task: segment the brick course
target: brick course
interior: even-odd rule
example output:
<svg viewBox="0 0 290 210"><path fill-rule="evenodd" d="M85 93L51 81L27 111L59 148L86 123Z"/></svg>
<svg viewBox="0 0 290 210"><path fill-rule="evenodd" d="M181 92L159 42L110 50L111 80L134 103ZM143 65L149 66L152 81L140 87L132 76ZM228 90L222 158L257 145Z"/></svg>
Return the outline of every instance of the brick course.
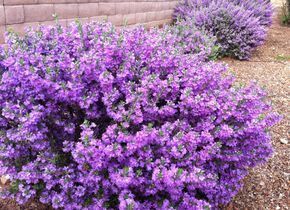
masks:
<svg viewBox="0 0 290 210"><path fill-rule="evenodd" d="M106 20L111 22L117 26L121 26L125 24L128 26L132 26L138 24L142 24L148 27L161 25L166 23L170 23L173 9L178 0L99 0L0 0L0 43L4 43L3 33L5 30L12 29L22 34L25 27L32 26L36 26L40 24L48 25L54 23L53 19L53 15L56 14L59 20L64 26L69 24L77 18L82 22Z"/></svg>

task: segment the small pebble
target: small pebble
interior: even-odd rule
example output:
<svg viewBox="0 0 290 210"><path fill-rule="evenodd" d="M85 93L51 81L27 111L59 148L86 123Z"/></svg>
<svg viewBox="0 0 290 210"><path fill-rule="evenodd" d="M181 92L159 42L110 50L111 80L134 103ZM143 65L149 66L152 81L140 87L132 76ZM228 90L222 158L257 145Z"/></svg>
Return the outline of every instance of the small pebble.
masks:
<svg viewBox="0 0 290 210"><path fill-rule="evenodd" d="M1 179L1 183L4 185L8 183L9 179L9 177L7 176L2 176Z"/></svg>
<svg viewBox="0 0 290 210"><path fill-rule="evenodd" d="M284 138L281 138L280 141L282 144L288 144L288 139Z"/></svg>

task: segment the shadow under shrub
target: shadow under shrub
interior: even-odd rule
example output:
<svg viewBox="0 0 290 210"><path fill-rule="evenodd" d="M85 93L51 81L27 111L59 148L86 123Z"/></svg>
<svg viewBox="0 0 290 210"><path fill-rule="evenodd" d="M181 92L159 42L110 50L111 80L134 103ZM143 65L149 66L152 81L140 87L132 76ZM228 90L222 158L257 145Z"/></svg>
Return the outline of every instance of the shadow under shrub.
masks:
<svg viewBox="0 0 290 210"><path fill-rule="evenodd" d="M248 169L264 162L270 155L272 151L268 129L277 121L277 116L269 113L271 109L262 90L254 84L246 87L236 86L232 77L226 75L226 66L214 62L204 63L192 55L185 55L172 47L174 40L154 32L139 28L117 32L110 24L100 23L81 25L77 22L66 29L59 26L42 27L35 31L29 31L23 39L11 33L7 40L8 47L1 62L4 70L0 84L0 175L6 174L10 176L12 182L8 190L1 193L2 198L14 198L20 203L24 203L33 198L39 199L43 203L51 204L54 208L75 209L216 209L218 205L228 203L242 185L241 181L246 174Z"/></svg>
<svg viewBox="0 0 290 210"><path fill-rule="evenodd" d="M188 21L192 21L198 29L203 30L217 38L217 43L220 47L220 56L232 56L242 60L245 59L249 59L253 50L264 43L266 37L267 27L271 26L272 19L271 19L273 11L270 1L266 0L213 0L205 0L201 1L197 0L186 0L180 2L176 7L174 13L175 19L188 19Z"/></svg>

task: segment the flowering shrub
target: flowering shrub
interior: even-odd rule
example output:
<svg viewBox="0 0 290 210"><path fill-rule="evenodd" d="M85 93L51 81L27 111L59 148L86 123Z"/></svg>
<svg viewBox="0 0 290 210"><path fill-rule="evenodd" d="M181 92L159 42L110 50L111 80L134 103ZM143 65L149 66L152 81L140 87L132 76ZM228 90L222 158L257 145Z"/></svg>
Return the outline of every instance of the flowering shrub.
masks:
<svg viewBox="0 0 290 210"><path fill-rule="evenodd" d="M174 25L170 26L166 26L161 32L165 33L165 35L168 33L172 35L171 39L175 40L175 47L185 54L195 54L202 60L215 60L218 55L220 47L217 45L217 41L216 37L206 33L206 30L198 29L192 21L188 20L178 20Z"/></svg>
<svg viewBox="0 0 290 210"><path fill-rule="evenodd" d="M228 1L222 0L184 0L179 3L175 9L174 17L176 18L179 17L183 18L194 17L196 10L206 7L210 7L211 4L220 5L220 8L221 7L227 4L224 3L233 4L237 6L242 7L242 9L247 10L251 12L251 16L253 16L259 19L259 23L262 25L266 26L270 26L272 22L273 7L270 1L268 0L226 0Z"/></svg>
<svg viewBox="0 0 290 210"><path fill-rule="evenodd" d="M235 4L236 4L243 7L245 9L252 12L250 14L259 19L259 23L264 26L271 26L272 23L273 7L270 0L229 0L231 1Z"/></svg>
<svg viewBox="0 0 290 210"><path fill-rule="evenodd" d="M225 75L227 67L213 62L203 63L193 56L181 53L173 47L172 38L140 28L118 32L109 24L99 23L83 25L76 23L65 29L60 26L42 27L35 31L29 31L23 39L10 33L8 41L8 50L4 59L1 63L5 68L0 84L0 175L8 174L12 181L10 187L0 195L4 198L15 198L20 204L35 198L56 208L73 209L203 209L214 209L220 204L226 203L234 196L241 186L241 180L247 173L248 168L263 162L268 158L272 151L268 129L276 120L275 115L269 113L270 107L265 100L265 93L254 84L247 87L236 87L232 77Z"/></svg>
<svg viewBox="0 0 290 210"><path fill-rule="evenodd" d="M186 0L178 4L175 10L174 16L177 18L190 19L199 29L206 30L208 34L212 34L217 37L217 41L221 47L220 55L228 55L236 57L240 59L248 59L254 49L265 41L266 35L266 29L271 23L272 7L270 1L266 0L214 0L216 1L206 0L201 1L197 0Z"/></svg>
<svg viewBox="0 0 290 210"><path fill-rule="evenodd" d="M2 74L3 73L5 68L3 64L2 63L5 58L6 55L5 54L3 47L0 46L0 79Z"/></svg>

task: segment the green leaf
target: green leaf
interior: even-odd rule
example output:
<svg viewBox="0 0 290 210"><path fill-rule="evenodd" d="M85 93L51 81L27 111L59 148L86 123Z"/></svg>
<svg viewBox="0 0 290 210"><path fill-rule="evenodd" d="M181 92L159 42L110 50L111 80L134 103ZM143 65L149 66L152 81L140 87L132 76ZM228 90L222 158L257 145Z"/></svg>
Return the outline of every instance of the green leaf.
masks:
<svg viewBox="0 0 290 210"><path fill-rule="evenodd" d="M19 190L19 186L21 182L19 181L21 180L15 180L17 181L12 182L9 189L9 192L13 194L17 193Z"/></svg>

